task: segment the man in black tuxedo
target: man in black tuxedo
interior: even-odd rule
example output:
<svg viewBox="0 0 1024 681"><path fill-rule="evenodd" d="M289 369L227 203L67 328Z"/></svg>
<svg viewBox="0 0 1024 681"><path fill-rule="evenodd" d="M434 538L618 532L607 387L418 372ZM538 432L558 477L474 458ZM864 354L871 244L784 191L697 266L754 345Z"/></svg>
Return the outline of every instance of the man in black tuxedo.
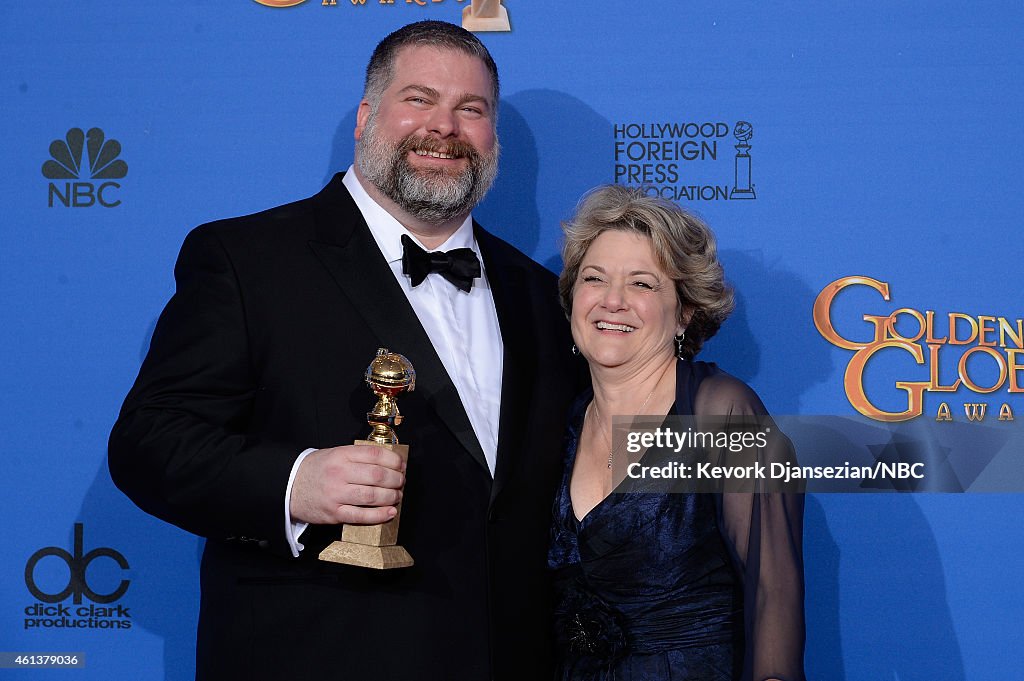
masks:
<svg viewBox="0 0 1024 681"><path fill-rule="evenodd" d="M371 60L357 118L355 164L314 197L249 216L202 225L187 236L175 268L176 292L159 318L150 350L110 437L109 463L113 481L145 511L207 539L201 565L202 596L197 649L197 679L515 680L548 678L550 658L545 560L553 492L559 478L565 410L576 388L567 325L558 305L554 276L474 223L470 215L496 175L498 82L495 64L477 37L449 23L421 22L400 29L380 42ZM405 421L397 432L410 449L407 469L389 449L345 444L367 436L366 414L374 399L361 379L378 346L405 354L417 371L416 390L398 399ZM379 523L393 516L399 499L404 505L399 540L417 562L410 568L379 571L318 561L319 550L339 536L341 523Z"/></svg>

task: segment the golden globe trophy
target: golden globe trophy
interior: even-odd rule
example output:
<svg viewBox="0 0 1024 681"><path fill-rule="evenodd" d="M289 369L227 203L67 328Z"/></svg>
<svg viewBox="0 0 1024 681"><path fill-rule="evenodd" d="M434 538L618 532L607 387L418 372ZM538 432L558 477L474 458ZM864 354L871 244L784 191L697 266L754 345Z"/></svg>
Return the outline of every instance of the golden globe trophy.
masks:
<svg viewBox="0 0 1024 681"><path fill-rule="evenodd" d="M478 32L504 32L511 31L508 13L501 0L472 0L471 5L464 8L462 18L462 27L469 31Z"/></svg>
<svg viewBox="0 0 1024 681"><path fill-rule="evenodd" d="M392 427L400 424L402 420L395 397L403 392L415 390L415 372L409 360L384 348L380 348L365 373L365 382L379 398L373 410L367 413L367 420L372 429L367 440L356 440L355 445L375 445L385 447L398 453L405 462L408 457L408 445L399 444ZM396 516L386 523L375 525L344 525L341 540L332 543L319 554L320 560L377 569L387 569L412 566L414 561L408 552L397 544L401 506L399 502Z"/></svg>

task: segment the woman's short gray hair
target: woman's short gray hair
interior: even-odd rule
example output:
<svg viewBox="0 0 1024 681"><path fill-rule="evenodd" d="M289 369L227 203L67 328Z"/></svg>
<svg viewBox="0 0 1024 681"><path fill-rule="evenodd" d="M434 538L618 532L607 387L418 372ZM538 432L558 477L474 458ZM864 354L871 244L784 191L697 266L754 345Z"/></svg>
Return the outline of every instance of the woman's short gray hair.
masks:
<svg viewBox="0 0 1024 681"><path fill-rule="evenodd" d="M595 239L606 230L634 232L648 237L658 264L674 282L680 307L680 320L686 327L683 354L690 359L699 352L704 342L715 334L734 307L733 289L725 282L713 232L702 220L671 202L656 196L648 195L645 189L605 184L592 190L582 198L572 219L562 225L565 237L562 252L564 267L559 279L559 289L563 308L570 316L574 290L584 256Z"/></svg>

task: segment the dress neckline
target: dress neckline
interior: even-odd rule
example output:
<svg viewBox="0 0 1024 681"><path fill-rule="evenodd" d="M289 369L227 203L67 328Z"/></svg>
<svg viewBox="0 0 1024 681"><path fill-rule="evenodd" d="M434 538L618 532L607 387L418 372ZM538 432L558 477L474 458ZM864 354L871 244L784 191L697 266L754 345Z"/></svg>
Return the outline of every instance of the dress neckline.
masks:
<svg viewBox="0 0 1024 681"><path fill-rule="evenodd" d="M593 388L589 388L578 398L568 425L569 433L572 440L565 466L564 486L569 514L577 531L591 519L600 508L601 512L610 505L609 499L615 496L615 488L580 518L573 503L571 492L571 485L587 406L594 398ZM693 405L697 388L705 374L715 371L715 365L681 359L676 363L676 398L667 415L693 415Z"/></svg>
<svg viewBox="0 0 1024 681"><path fill-rule="evenodd" d="M568 498L569 511L578 528L600 508L606 505L612 497L616 495L616 490L623 481L613 487L611 492L600 500L584 514L582 518L578 515L571 493L571 485L576 463L582 429L587 409L583 406L582 416L577 423L573 424L575 428L574 437L575 446L571 449L567 463L567 471L566 494ZM678 414L677 401L673 401L664 417L665 418ZM590 403L589 399L586 404Z"/></svg>

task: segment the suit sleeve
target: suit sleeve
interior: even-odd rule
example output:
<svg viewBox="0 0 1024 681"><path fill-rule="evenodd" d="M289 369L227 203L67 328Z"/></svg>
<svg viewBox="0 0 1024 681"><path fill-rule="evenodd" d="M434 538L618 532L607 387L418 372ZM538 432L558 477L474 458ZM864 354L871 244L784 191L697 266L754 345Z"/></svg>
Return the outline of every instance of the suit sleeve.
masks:
<svg viewBox="0 0 1024 681"><path fill-rule="evenodd" d="M126 399L110 437L108 462L113 482L146 512L198 535L216 539L245 538L265 540L273 550L288 554L283 522L285 489L293 462L305 446L295 443L265 441L249 426L258 380L253 369L242 291L227 250L213 229L206 225L191 232L184 242L175 269L176 291L159 318L148 353L135 384Z"/></svg>

